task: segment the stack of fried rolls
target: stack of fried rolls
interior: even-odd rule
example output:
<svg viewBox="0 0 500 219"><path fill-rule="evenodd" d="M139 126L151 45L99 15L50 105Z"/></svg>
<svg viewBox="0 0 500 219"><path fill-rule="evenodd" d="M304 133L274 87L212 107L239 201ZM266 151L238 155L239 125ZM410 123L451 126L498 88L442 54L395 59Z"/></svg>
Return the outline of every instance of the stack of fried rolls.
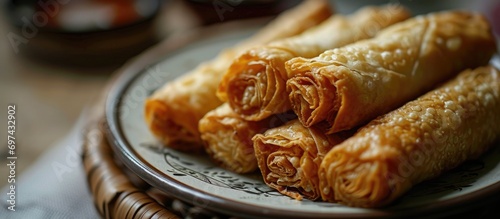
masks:
<svg viewBox="0 0 500 219"><path fill-rule="evenodd" d="M358 207L382 207L390 204L420 182L434 178L470 159L475 159L489 149L494 141L500 137L500 71L487 64L496 51L496 43L490 25L482 14L466 11L445 11L410 17L408 10L400 6L365 7L349 15L332 15L324 1L305 4L322 15L315 16L298 8L285 13L251 39L224 51L212 61L202 64L185 76L168 83L146 101L146 120L152 132L168 147L189 152L204 152L221 167L239 173L247 173L259 170L265 183L283 194L299 200L304 199L328 201ZM294 15L300 20L293 31L285 31Z"/></svg>
<svg viewBox="0 0 500 219"><path fill-rule="evenodd" d="M294 127L289 124L269 130L253 138L255 152L264 182L283 194L299 199L306 198L314 200L319 199L332 202L340 202L351 206L372 207L384 206L403 194L413 185L423 180L430 179L468 159L475 157L486 149L499 134L499 116L493 117L490 113L498 113L498 80L496 71L490 67L465 72L460 77L453 79L460 71L487 64L496 48L490 28L484 17L478 14L460 11L448 11L419 16L397 24L383 30L374 38L357 42L340 48L327 51L312 59L295 58L285 63L289 71L298 71L287 82L293 107L301 123L294 121ZM401 160L421 156L422 144L430 154L415 171L403 176L396 175ZM351 133L368 121L399 107L436 87L439 83L454 79L452 82L424 97L408 104L397 111L390 113L362 128L352 137L344 132ZM479 138L463 134L460 139L452 137L461 129L475 133ZM428 139L428 135L440 136L438 139ZM474 121L474 116L481 116L480 120ZM383 121L384 125L375 126ZM483 104L490 101L490 105Z"/></svg>
<svg viewBox="0 0 500 219"><path fill-rule="evenodd" d="M294 118L286 114L291 109L285 90L286 81L288 77L285 70L285 62L297 56L308 57L318 55L328 49L335 48L363 39L369 38L382 29L410 17L409 12L401 6L387 5L378 7L372 6L362 8L350 16L334 15L317 26L306 31L296 36L272 42L266 45L253 48L248 50L234 60L222 80L219 89L225 90L224 94L228 94L230 99L246 96L250 99L256 99L258 106L254 108L258 115L242 114L241 105L233 106L234 101L230 101L205 115L199 122L199 129L201 137L205 144L205 149L212 159L227 169L239 173L247 173L257 170L257 163L254 153L251 139L254 135ZM227 85L228 90L221 89ZM264 105L271 102L271 105Z"/></svg>

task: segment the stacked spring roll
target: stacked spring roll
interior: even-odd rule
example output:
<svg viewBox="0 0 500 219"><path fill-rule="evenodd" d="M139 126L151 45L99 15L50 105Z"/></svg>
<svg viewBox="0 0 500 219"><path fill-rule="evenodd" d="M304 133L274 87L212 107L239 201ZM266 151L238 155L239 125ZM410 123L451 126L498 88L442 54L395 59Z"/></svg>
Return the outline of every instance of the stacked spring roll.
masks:
<svg viewBox="0 0 500 219"><path fill-rule="evenodd" d="M285 62L295 57L314 57L329 49L340 47L359 40L372 37L380 30L395 23L402 21L410 17L410 13L401 6L388 5L380 7L367 6L348 16L334 15L319 25L299 35L274 42L248 50L235 59L223 77L217 92L218 97L224 101L228 101L233 110L247 120L256 121L261 120L273 114L285 112L291 109L286 92L286 80L292 76L285 68Z"/></svg>
<svg viewBox="0 0 500 219"><path fill-rule="evenodd" d="M257 167L253 149L253 145L250 140L256 134L264 130L263 126L267 128L266 121L256 122L245 122L241 120L240 116L233 111L227 103L226 103L207 113L199 122L199 129L202 139L205 143L207 153L213 161L223 168L239 173L246 173L256 171ZM237 147L232 146L237 145Z"/></svg>
<svg viewBox="0 0 500 219"><path fill-rule="evenodd" d="M252 37L231 48L224 49L215 59L201 64L190 72L175 80L169 82L159 89L145 101L145 119L151 131L165 146L184 151L202 151L203 149L198 130L198 122L206 113L222 104L215 94L217 87L224 72L230 64L232 59L242 51L256 45L264 44L274 40L292 36L298 34L330 17L331 13L330 5L323 1L306 1L298 6L283 13Z"/></svg>
<svg viewBox="0 0 500 219"><path fill-rule="evenodd" d="M374 38L357 42L344 47L327 51L314 58L294 58L286 63L286 69L296 76L287 81L287 88L293 109L302 123L307 127L325 120L330 124L329 133L351 129L395 108L431 89L435 85L451 77L458 72L466 68L476 67L487 63L496 49L495 41L488 22L481 14L462 11L448 11L422 15L394 25L383 30Z"/></svg>
<svg viewBox="0 0 500 219"><path fill-rule="evenodd" d="M264 182L281 193L299 200L305 198L315 200L321 197L320 193L319 178L317 174L321 161L331 148L340 143L352 134L348 132L340 133L333 135L326 135L326 130L319 126L313 126L308 128L302 125L299 120L295 119L279 127L270 129L262 134L257 134L253 138L255 152Z"/></svg>
<svg viewBox="0 0 500 219"><path fill-rule="evenodd" d="M242 119L240 115L234 112L226 102L223 105L207 113L199 122L199 128L201 137L205 144L205 150L212 160L220 166L228 170L238 173L248 173L256 171L258 168L252 140L252 137L257 134L266 131L267 129L281 125L287 121L292 119L296 119L296 115L292 112L287 113L277 114L259 121L247 121Z"/></svg>
<svg viewBox="0 0 500 219"><path fill-rule="evenodd" d="M476 158L485 152L500 135L500 71L490 66L464 71L456 78L415 100L408 103L396 110L377 118L361 129L351 138L336 146L326 154L320 166L319 172L321 193L322 198L327 201L338 202L351 206L364 207L379 207L389 204L419 182L433 178L457 166L466 160Z"/></svg>

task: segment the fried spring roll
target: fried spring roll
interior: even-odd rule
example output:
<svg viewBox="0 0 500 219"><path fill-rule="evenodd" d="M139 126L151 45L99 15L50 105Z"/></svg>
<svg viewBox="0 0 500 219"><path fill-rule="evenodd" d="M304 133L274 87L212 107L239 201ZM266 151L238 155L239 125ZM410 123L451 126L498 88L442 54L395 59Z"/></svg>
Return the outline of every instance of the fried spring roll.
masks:
<svg viewBox="0 0 500 219"><path fill-rule="evenodd" d="M492 34L489 23L481 14L462 11L447 11L419 16L394 25L383 30L374 38L357 42L340 48L327 51L312 59L294 58L286 63L286 70L297 76L287 81L287 89L294 111L305 126L309 126L326 120L330 125L329 133L345 130L364 124L377 116L394 109L428 91L437 84L452 77L457 73L467 68L473 68L486 64L496 50L495 39Z"/></svg>
<svg viewBox="0 0 500 219"><path fill-rule="evenodd" d="M291 109L290 103L286 91L286 80L292 76L285 71L285 62L295 57L315 57L326 50L343 46L356 41L372 37L380 30L395 23L402 21L410 17L410 13L401 6L389 5L381 7L372 6L363 8L350 16L334 15L319 25L306 31L300 35L272 42L268 45L255 47L246 51L233 62L223 77L216 93L221 100L229 102L232 108L246 120L258 121L276 113L286 112Z"/></svg>
<svg viewBox="0 0 500 219"><path fill-rule="evenodd" d="M205 146L205 150L212 160L224 168L237 173L249 173L257 170L258 168L253 146L252 137L256 134L261 133L272 127L282 124L286 117L272 117L259 121L247 121L241 118L238 114L233 111L227 103L224 104L206 114L199 122L199 130Z"/></svg>
<svg viewBox="0 0 500 219"><path fill-rule="evenodd" d="M266 184L283 194L299 200L303 198L314 200L320 198L319 178L317 174L319 166L325 154L335 145L340 143L350 135L347 132L343 133L337 133L333 135L325 135L326 129L316 126L307 128L302 125L299 120L295 119L281 126L268 130L262 134L258 134L253 138L255 155L264 180Z"/></svg>
<svg viewBox="0 0 500 219"><path fill-rule="evenodd" d="M388 114L379 117L361 129L351 138L336 146L327 153L320 166L319 173L322 198L327 201L340 202L350 206L367 207L377 207L389 204L397 198L401 196L415 184L435 177L457 166L466 160L476 158L485 152L500 135L500 71L490 66L463 71L457 78Z"/></svg>
<svg viewBox="0 0 500 219"><path fill-rule="evenodd" d="M222 76L234 57L242 51L256 45L263 44L275 40L296 35L328 18L331 14L329 3L323 1L307 1L283 13L253 36L237 45L222 51L212 60L201 64L181 77L169 82L159 89L145 101L145 119L151 131L165 146L184 151L202 151L203 147L198 130L198 121L208 112L223 103L216 97L216 90Z"/></svg>

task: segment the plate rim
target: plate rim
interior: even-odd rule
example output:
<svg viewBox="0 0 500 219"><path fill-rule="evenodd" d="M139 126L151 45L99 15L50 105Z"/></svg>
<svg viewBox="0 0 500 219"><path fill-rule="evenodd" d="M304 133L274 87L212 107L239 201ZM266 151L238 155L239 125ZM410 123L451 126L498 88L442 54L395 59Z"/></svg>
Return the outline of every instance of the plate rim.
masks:
<svg viewBox="0 0 500 219"><path fill-rule="evenodd" d="M207 203L204 207L216 212L249 218L275 217L300 218L306 217L327 218L335 217L350 218L366 218L430 216L436 213L440 213L444 210L454 209L454 211L446 211L450 214L455 214L472 209L471 203L481 206L485 204L487 200L491 199L500 194L500 181L488 186L467 194L446 200L442 200L430 206L426 205L419 208L403 208L391 211L384 211L384 207L374 211L359 213L340 213L320 212L314 213L299 211L284 211L273 208L266 208L229 199L211 194L181 182L165 174L156 168L136 152L126 138L119 120L119 112L118 107L123 100L124 94L131 86L135 80L145 73L150 66L154 66L183 50L188 45L210 35L214 37L225 33L213 30L219 28L229 28L224 31L235 31L247 29L249 27L240 23L250 24L262 24L262 19L251 19L251 20L231 22L223 24L206 27L192 33L185 33L168 39L151 49L146 51L135 59L124 65L117 73L118 77L113 82L106 97L105 108L106 135L115 155L135 174L152 186L190 204L196 205L194 199L203 200ZM169 42L181 39L182 43L175 43L172 47ZM208 34L199 34L199 31ZM467 208L463 207L458 208L458 206L467 206ZM255 209L251 207L259 207L260 209Z"/></svg>

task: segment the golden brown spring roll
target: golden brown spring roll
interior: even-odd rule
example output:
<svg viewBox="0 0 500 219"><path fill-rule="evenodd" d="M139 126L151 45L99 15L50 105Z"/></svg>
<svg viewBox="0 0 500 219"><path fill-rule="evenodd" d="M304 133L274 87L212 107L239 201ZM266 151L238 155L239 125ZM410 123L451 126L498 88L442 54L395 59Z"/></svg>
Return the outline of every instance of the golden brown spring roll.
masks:
<svg viewBox="0 0 500 219"><path fill-rule="evenodd" d="M226 103L207 113L199 122L199 128L200 134L205 146L205 150L212 160L222 167L237 173L248 173L257 170L257 163L254 152L252 138L255 134L264 132L269 126L271 121L265 120L255 122L243 120L240 116L233 111L227 103Z"/></svg>
<svg viewBox="0 0 500 219"><path fill-rule="evenodd" d="M287 81L287 90L294 110L303 124L309 126L325 120L330 124L329 134L364 124L377 116L394 109L428 91L438 83L450 78L457 73L467 68L473 68L486 64L496 49L495 40L491 32L489 23L481 14L461 11L447 11L419 16L394 25L383 30L374 38L357 42L340 48L327 51L312 59L294 58L286 63L287 70L297 76Z"/></svg>
<svg viewBox="0 0 500 219"><path fill-rule="evenodd" d="M395 23L402 21L410 17L410 13L402 6L388 5L380 7L371 6L362 8L350 16L334 15L319 25L306 31L300 35L272 42L268 45L256 47L248 50L235 59L223 77L217 91L218 97L224 101L228 101L233 109L245 119L255 121L261 120L273 114L289 111L291 107L286 90L286 80L291 77L285 69L285 62L295 57L315 57L326 50L343 46L356 41L372 37L380 30Z"/></svg>
<svg viewBox="0 0 500 219"><path fill-rule="evenodd" d="M307 128L302 125L299 120L295 119L281 126L268 130L262 134L258 134L253 138L255 154L264 180L266 184L283 194L299 200L303 198L314 200L320 198L320 194L319 179L317 175L319 166L325 154L335 145L340 143L350 135L347 132L330 135L325 134L326 130L318 126Z"/></svg>
<svg viewBox="0 0 500 219"><path fill-rule="evenodd" d="M159 89L145 101L145 119L151 132L168 147L185 151L202 151L203 149L198 130L198 121L209 111L222 104L215 94L218 85L223 74L235 56L249 47L266 43L275 40L296 35L328 18L331 14L329 3L323 1L307 1L283 13L250 38L233 47L224 50L212 60L201 64L181 77L169 82Z"/></svg>
<svg viewBox="0 0 500 219"><path fill-rule="evenodd" d="M336 146L327 154L322 162L319 170L321 193L323 199L327 201L340 202L350 206L369 207L377 207L389 204L419 182L433 178L457 166L466 160L475 158L484 153L500 135L500 72L491 66L463 71L457 78L388 114L379 117L361 129L351 138Z"/></svg>

